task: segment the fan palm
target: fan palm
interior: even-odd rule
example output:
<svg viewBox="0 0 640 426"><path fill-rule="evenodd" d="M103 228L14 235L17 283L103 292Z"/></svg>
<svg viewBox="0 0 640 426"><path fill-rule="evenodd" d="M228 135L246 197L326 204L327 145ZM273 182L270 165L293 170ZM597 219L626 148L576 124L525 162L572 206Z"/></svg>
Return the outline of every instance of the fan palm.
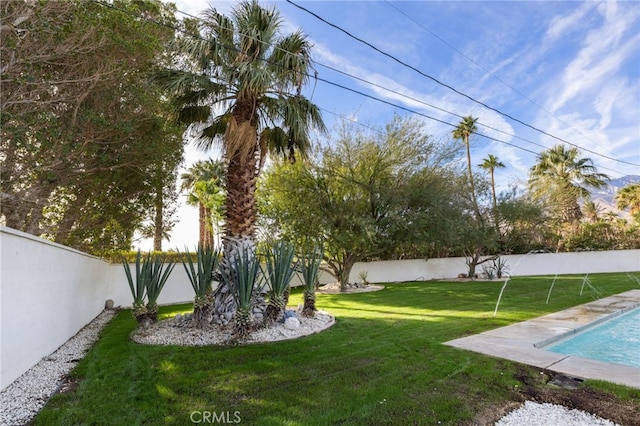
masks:
<svg viewBox="0 0 640 426"><path fill-rule="evenodd" d="M617 207L622 210L628 208L629 208L632 216L636 221L636 222L640 223L640 183L635 183L637 184L632 184L620 189L616 195L616 199Z"/></svg>
<svg viewBox="0 0 640 426"><path fill-rule="evenodd" d="M556 212L562 222L569 223L576 223L583 216L578 202L581 198L588 202L590 198L589 188L599 189L605 187L609 178L606 174L599 173L590 158L580 158L580 151L574 147L568 148L563 145L557 145L543 152L538 157L536 164L530 169L528 185L534 200L546 200Z"/></svg>
<svg viewBox="0 0 640 426"><path fill-rule="evenodd" d="M483 161L479 166L484 169L489 171L490 175L491 182L492 198L492 206L494 214L494 220L496 223L496 227L498 226L497 209L497 199L495 185L495 169L499 168L503 168L506 166L501 162L500 162L496 156L490 154Z"/></svg>
<svg viewBox="0 0 640 426"><path fill-rule="evenodd" d="M224 198L222 192L225 176L224 163L220 161L208 160L195 162L186 172L181 175L181 190L188 192L188 204L197 205L199 209L199 246L204 248L213 246L213 240L212 225L214 217L219 218Z"/></svg>
<svg viewBox="0 0 640 426"><path fill-rule="evenodd" d="M325 127L318 108L301 94L302 88L309 78L311 44L300 31L285 36L279 35L282 21L278 12L273 8L263 8L255 1L243 1L234 8L228 17L211 8L203 13L200 33L183 39L178 45L180 69L167 70L158 75L157 79L174 94L180 120L189 124L199 124L198 147L209 150L215 140L222 142L227 168L227 195L225 207L225 241L245 238L254 239L257 210L256 206L255 191L258 174L268 152L286 155L293 161L296 151L303 154L310 148L309 133L314 128L325 132Z"/></svg>
<svg viewBox="0 0 640 426"><path fill-rule="evenodd" d="M464 142L466 149L468 174L469 178L471 195L472 195L473 207L478 220L482 221L482 218L477 201L471 163L470 146L470 135L477 131L476 123L478 119L471 116L465 116L457 127L453 130L452 135L454 139L458 139Z"/></svg>

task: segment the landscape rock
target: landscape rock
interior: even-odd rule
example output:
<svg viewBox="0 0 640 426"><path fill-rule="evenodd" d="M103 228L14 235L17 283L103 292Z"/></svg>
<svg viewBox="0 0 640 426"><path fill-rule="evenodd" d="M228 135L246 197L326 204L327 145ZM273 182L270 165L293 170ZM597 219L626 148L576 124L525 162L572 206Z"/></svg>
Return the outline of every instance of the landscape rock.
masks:
<svg viewBox="0 0 640 426"><path fill-rule="evenodd" d="M296 330L301 327L300 326L300 321L295 317L288 317L290 318L286 318L284 324L284 328L285 328L289 330Z"/></svg>

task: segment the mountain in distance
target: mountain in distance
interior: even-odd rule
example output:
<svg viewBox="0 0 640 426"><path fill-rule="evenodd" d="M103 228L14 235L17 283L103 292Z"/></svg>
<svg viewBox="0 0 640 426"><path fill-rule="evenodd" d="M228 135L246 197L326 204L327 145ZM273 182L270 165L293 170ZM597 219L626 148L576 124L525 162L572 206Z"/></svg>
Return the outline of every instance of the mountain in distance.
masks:
<svg viewBox="0 0 640 426"><path fill-rule="evenodd" d="M627 175L620 178L612 179L609 182L607 186L601 189L595 189L590 191L592 201L602 209L602 213L612 212L617 214L622 218L629 220L631 216L628 211L622 211L617 208L615 198L618 191L625 187L636 183L640 183L640 175Z"/></svg>

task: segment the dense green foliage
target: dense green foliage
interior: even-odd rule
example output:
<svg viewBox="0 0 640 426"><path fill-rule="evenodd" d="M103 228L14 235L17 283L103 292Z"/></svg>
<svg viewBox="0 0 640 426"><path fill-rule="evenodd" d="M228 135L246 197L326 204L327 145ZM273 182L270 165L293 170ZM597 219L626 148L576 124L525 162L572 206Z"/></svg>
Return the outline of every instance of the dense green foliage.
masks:
<svg viewBox="0 0 640 426"><path fill-rule="evenodd" d="M292 424L316 425L339 424L405 425L409 424L446 425L475 424L472 419L489 409L521 401L523 384L548 389L552 386L544 383L545 375L535 368L446 346L443 342L563 309L593 300L593 294L586 291L580 296L581 276L557 277L549 304L544 303L553 277L514 278L505 289L496 318L493 313L502 282L416 282L390 285L380 292L339 295L319 294L317 300L318 307L336 316L337 324L322 333L290 341L242 346L210 347L149 346L136 344L128 338L136 324L128 311L121 312L103 332L99 341L71 375L80 380L76 390L54 396L34 420L36 425L69 424L191 424L190 415L196 411L209 411L239 413L243 424L275 425ZM603 297L638 287L624 274L597 274L588 277ZM633 401L639 411L640 391L619 386L588 381L585 386L606 390L612 400L619 398ZM190 305L161 308L161 318L190 311ZM299 291L291 295L291 304L300 303L302 295Z"/></svg>
<svg viewBox="0 0 640 426"><path fill-rule="evenodd" d="M136 18L140 16L170 24L174 23L174 7L152 0L131 2L118 0L107 3L68 0L63 2L8 1L2 3L2 73L0 142L2 150L1 212L7 226L38 235L93 253L111 249L129 249L135 228L140 228L145 220L153 218L166 233L171 223L157 208L161 194L165 205L171 202L167 192L176 169L182 158L182 131L170 119L171 109L159 89L149 82L150 73L164 61L165 45L174 36L171 28Z"/></svg>
<svg viewBox="0 0 640 426"><path fill-rule="evenodd" d="M320 240L325 249L325 260L339 282L346 286L351 268L356 261L367 259L417 257L436 251L450 242L450 238L454 233L458 239L460 223L464 221L467 200L459 195L459 176L451 165L458 148L435 142L425 134L417 121L397 117L384 128L366 132L346 123L340 128L337 140L323 149L315 161L277 164L267 172L259 187L260 208L268 234L281 236L300 246L305 240Z"/></svg>

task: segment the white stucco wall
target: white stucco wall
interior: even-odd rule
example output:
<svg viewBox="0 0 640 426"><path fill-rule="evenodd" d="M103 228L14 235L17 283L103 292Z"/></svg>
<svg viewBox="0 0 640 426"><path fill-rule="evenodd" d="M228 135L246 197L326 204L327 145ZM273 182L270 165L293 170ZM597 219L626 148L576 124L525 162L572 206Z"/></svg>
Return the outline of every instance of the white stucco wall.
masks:
<svg viewBox="0 0 640 426"><path fill-rule="evenodd" d="M508 275L515 276L600 273L611 272L633 272L640 271L640 250L620 250L614 251L559 253L547 253L516 255L504 255L500 258L507 263ZM369 262L361 262L355 264L350 275L350 282L360 281L359 275L360 271L366 271L368 282L395 282L454 278L468 270L464 257L440 258L427 259ZM476 268L477 273L482 273L482 264Z"/></svg>
<svg viewBox="0 0 640 426"><path fill-rule="evenodd" d="M0 357L0 387L4 388L43 357L53 352L102 311L106 297L108 264L104 261L72 249L40 239L24 233L6 228L0 228L0 304L1 308L0 321L1 338Z"/></svg>
<svg viewBox="0 0 640 426"><path fill-rule="evenodd" d="M107 299L113 299L116 306L130 307L132 300L123 267L119 264L111 264L87 254L8 228L0 227L0 389L5 387L45 356L53 352L101 312ZM593 273L602 272L640 272L640 250L621 251L518 255L504 256L511 276ZM350 277L351 282L359 281L359 271L366 271L369 282L394 282L454 278L467 270L464 258L448 258L356 263ZM193 291L182 265L177 263L159 299L161 305L193 301ZM333 277L323 271L319 279L322 284L333 282ZM299 285L299 280L294 279L292 285Z"/></svg>
<svg viewBox="0 0 640 426"><path fill-rule="evenodd" d="M163 289L159 297L158 304L172 304L193 301L194 293L184 268L181 263L176 264ZM113 299L115 306L130 307L132 303L132 298L130 290L123 265L119 264L110 264L108 268L108 289L105 295L107 299ZM135 264L130 265L132 274L135 275Z"/></svg>

